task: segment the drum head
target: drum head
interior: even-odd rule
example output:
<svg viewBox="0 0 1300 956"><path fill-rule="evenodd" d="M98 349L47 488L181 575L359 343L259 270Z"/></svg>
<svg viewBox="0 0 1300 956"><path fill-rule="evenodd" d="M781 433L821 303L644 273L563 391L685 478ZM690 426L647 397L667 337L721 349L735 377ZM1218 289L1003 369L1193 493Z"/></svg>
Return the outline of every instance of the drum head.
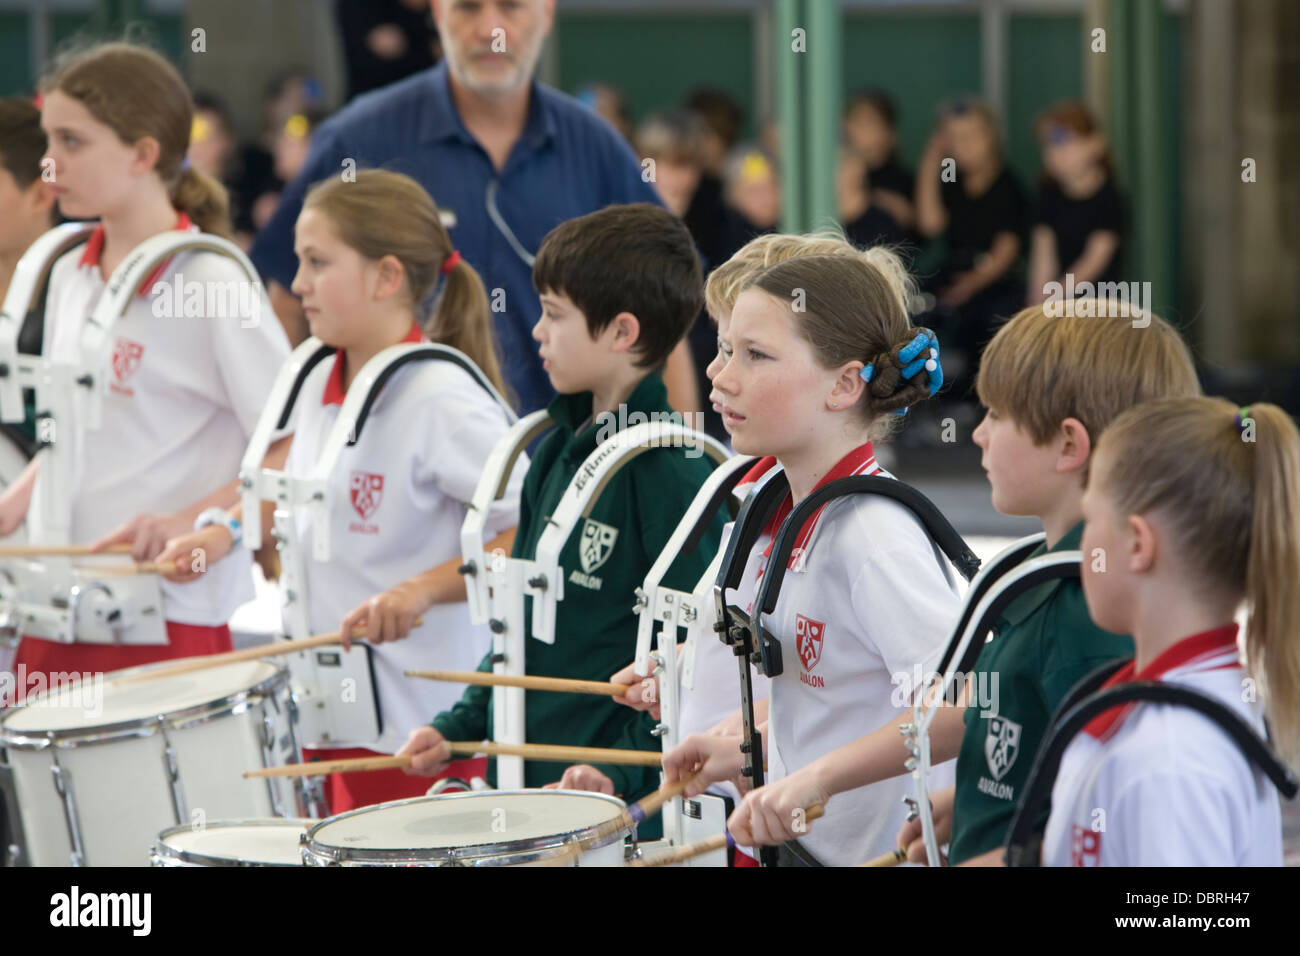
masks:
<svg viewBox="0 0 1300 956"><path fill-rule="evenodd" d="M169 715L217 704L267 683L283 673L282 667L267 661L255 660L235 663L179 675L119 683L114 678L145 671L149 668L134 668L109 673L100 681L66 685L28 697L25 703L0 720L0 739L9 734L38 734L67 732L154 720L161 715ZM177 662L167 661L147 667L163 667Z"/></svg>
<svg viewBox="0 0 1300 956"><path fill-rule="evenodd" d="M308 847L322 856L341 861L382 861L389 858L433 861L509 855L563 845L567 840L582 839L602 824L617 819L626 807L620 799L595 793L554 790L462 792L396 802L355 810L322 821L308 830ZM600 846L624 839L625 829L591 845Z"/></svg>
<svg viewBox="0 0 1300 956"><path fill-rule="evenodd" d="M289 819L272 818L212 822L197 830L188 824L164 830L159 836L154 853L160 863L176 863L207 866L302 866L300 838L315 821L308 819Z"/></svg>

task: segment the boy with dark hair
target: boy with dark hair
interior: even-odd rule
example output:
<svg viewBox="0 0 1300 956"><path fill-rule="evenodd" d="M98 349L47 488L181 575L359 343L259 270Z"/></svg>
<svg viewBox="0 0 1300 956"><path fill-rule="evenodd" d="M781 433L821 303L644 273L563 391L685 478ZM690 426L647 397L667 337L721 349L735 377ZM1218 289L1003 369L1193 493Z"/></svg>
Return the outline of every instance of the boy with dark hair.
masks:
<svg viewBox="0 0 1300 956"><path fill-rule="evenodd" d="M649 204L613 206L561 224L548 234L537 254L533 274L544 311L532 334L557 397L547 406L557 426L539 443L524 482L513 556L531 559L550 517L583 462L602 440L639 411L649 419L672 412L659 371L703 306L702 272L689 232L670 213ZM712 468L708 460L689 449L664 447L645 452L614 474L585 521L597 525L608 545L596 568L579 560L581 534L573 534L560 553L561 568L587 572L565 577L565 595L556 608L555 644L526 640L526 674L605 681L634 654L637 622L634 593ZM599 696L527 691L525 740L534 743L659 750L650 718ZM454 707L414 731L400 753L413 755L412 772L433 776L450 760L444 741L492 738L491 688L471 686ZM665 585L689 591L718 549L723 520L721 514L693 552L675 561ZM596 767L626 800L632 801L658 787L657 768L603 765ZM532 789L561 779L563 763L526 762L525 783ZM641 825L642 838L652 838L657 821ZM489 762L489 783L495 782L495 763ZM479 669L492 670L490 654Z"/></svg>

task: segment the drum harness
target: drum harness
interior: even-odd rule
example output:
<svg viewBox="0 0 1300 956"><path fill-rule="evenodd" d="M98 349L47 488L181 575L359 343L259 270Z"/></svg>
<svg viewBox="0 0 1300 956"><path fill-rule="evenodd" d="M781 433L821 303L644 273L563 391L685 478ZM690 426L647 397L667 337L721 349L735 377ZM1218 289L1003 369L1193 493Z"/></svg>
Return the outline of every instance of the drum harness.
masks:
<svg viewBox="0 0 1300 956"><path fill-rule="evenodd" d="M718 619L713 628L738 657L743 735L741 750L747 760L741 772L749 778L751 790L764 785L762 741L754 722L752 667L772 679L783 673L781 642L762 624L762 616L774 613L796 540L811 516L831 500L850 495L870 494L887 497L908 508L920 520L931 540L969 581L979 568L979 559L938 509L920 491L896 479L864 474L838 479L815 491L790 512L775 535L767 568L763 574L751 613L726 602L726 592L739 586L752 550L790 489L783 469L773 468L760 479L742 505L719 571L715 592ZM761 865L777 865L780 856L797 865L822 865L796 841L791 841L780 848L768 847L759 849Z"/></svg>
<svg viewBox="0 0 1300 956"><path fill-rule="evenodd" d="M85 242L95 225L69 222L46 233L31 246L20 261L0 315L0 420L20 424L26 417L25 394L34 394L36 406L37 454L42 462L37 481L42 522L49 532L45 545L68 546L71 522L71 487L77 468L75 447L83 430L102 426L103 402L111 377L115 326L136 299L140 288L161 264L184 252L205 251L233 260L253 287L261 289L255 269L234 243L210 234L171 230L153 236L136 246L109 276L104 289L81 330L77 361L56 360L42 354L51 334L44 318L48 278L58 258ZM49 556L25 564L14 598L5 602L0 618L0 633L14 639L19 635L61 642L167 644L160 583L154 576L104 581L90 568L75 568L69 556Z"/></svg>
<svg viewBox="0 0 1300 956"><path fill-rule="evenodd" d="M1010 828L1004 860L1008 866L1033 867L1041 865L1041 828L1038 824L1041 809L1047 805L1066 747L1096 715L1137 702L1145 702L1189 707L1216 723L1240 749L1248 762L1263 772L1287 800L1293 799L1300 788L1295 775L1276 755L1267 740L1226 704L1204 693L1185 686L1158 681L1135 681L1104 689L1098 689L1128 661L1111 661L1091 673L1076 685L1057 709L1047 735L1036 756Z"/></svg>
<svg viewBox="0 0 1300 956"><path fill-rule="evenodd" d="M298 510L305 507L312 535L312 559L327 562L331 554L331 478L345 449L356 446L382 389L401 368L416 362L443 361L465 370L504 410L512 423L515 414L475 364L461 352L447 346L428 343L403 343L378 352L359 370L308 476L292 477L286 471L262 467L271 444L289 425L309 373L337 351L313 336L298 346L281 370L241 462L239 477L246 546L253 551L262 545L261 501L274 503L273 522L276 546L281 558L281 589L289 638L302 638L310 635L309 602L306 592L304 547L297 519ZM341 742L362 744L373 741L382 731L369 645L362 641L365 659L344 662L346 655L316 650L292 657L305 667L299 711L305 743L337 746ZM346 708L349 719L345 726L326 704L336 696L319 669L327 665L344 668L371 696L372 708Z"/></svg>
<svg viewBox="0 0 1300 956"><path fill-rule="evenodd" d="M651 733L660 737L665 754L681 742L681 690L693 691L695 660L701 633L711 628L713 585L723 554L719 551L690 593L666 587L662 582L677 557L693 553L723 506L731 518L739 507L733 491L757 459L737 455L721 463L701 486L636 593L636 610L639 620L634 672L643 677L653 673L658 679L660 720ZM692 800L672 799L662 809L664 835L670 846L684 845L713 834L706 816L721 814L722 831L732 803L729 798L705 793ZM678 654L678 629L686 629L686 639ZM709 806L710 801L721 805L716 808ZM660 623L656 638L655 621Z"/></svg>
<svg viewBox="0 0 1300 956"><path fill-rule="evenodd" d="M559 555L577 527L589 516L614 474L643 452L658 447L696 447L713 460L723 462L729 455L720 443L675 421L652 421L631 424L616 432L592 451L575 473L553 513L546 520L532 560L485 551L485 523L492 503L505 495L509 477L520 453L553 423L545 409L527 415L500 439L486 463L461 530L463 564L471 619L476 624L486 623L493 634L492 662L494 673L521 676L525 673L525 596L531 598L531 633L534 639L554 644L556 604L563 599L566 570L560 566ZM493 694L493 727L496 741L525 744L525 691L522 688L494 687ZM498 785L505 790L524 788L523 758L502 757L497 760ZM659 634L661 648L675 641L676 629L668 626ZM668 566L656 561L646 581L653 577L656 585ZM652 622L643 616L638 626L638 641L642 640L643 630ZM644 630L644 640L649 644L650 630Z"/></svg>

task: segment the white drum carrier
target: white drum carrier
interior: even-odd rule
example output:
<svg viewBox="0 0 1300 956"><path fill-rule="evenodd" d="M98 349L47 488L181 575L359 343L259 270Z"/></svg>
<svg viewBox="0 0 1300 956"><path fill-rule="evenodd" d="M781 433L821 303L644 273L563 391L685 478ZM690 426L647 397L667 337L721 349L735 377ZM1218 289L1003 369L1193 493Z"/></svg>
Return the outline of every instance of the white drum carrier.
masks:
<svg viewBox="0 0 1300 956"><path fill-rule="evenodd" d="M37 240L21 258L0 316L0 421L19 424L25 418L24 389L35 390L38 456L41 466L37 481L42 521L49 534L37 544L56 547L70 544L71 490L78 470L86 464L77 460L82 430L100 428L112 357L112 331L146 278L163 261L181 252L199 250L220 254L238 263L250 283L261 285L255 269L235 244L212 235L172 230L146 239L115 269L81 334L79 358L73 362L46 357L50 323L45 323L41 354L20 353L20 337L32 314L41 310L49 274L58 258L85 241L92 227L78 222L55 228ZM111 575L99 573L87 558L75 567L70 557L51 555L35 560L6 560L0 588L0 639L14 644L22 635L65 643L159 645L167 643L161 584L154 575ZM21 347L32 349L36 343L24 340Z"/></svg>
<svg viewBox="0 0 1300 956"><path fill-rule="evenodd" d="M330 517L332 508L330 479L345 449L357 444L379 392L396 371L414 361L446 361L462 367L501 405L512 423L515 415L475 364L459 350L442 345L423 343L391 346L374 356L359 370L309 476L297 479L284 471L261 467L270 446L288 426L306 378L318 364L336 352L313 336L297 347L280 372L241 463L240 474L245 546L255 550L262 544L261 502L273 502L273 529L281 561L280 585L286 633L291 640L310 636L309 615L310 597L306 594L305 552L296 517L305 508L311 529L312 561L329 561L331 553ZM287 660L300 712L300 740L308 747L364 746L375 743L382 730L370 658L371 646L360 640L348 654L337 644L291 654ZM342 687L352 690L344 706Z"/></svg>

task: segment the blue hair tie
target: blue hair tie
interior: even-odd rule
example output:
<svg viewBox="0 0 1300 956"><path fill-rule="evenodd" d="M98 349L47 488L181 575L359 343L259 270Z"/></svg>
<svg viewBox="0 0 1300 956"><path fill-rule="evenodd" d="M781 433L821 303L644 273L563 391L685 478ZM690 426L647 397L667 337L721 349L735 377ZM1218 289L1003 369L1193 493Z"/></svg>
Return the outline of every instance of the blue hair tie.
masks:
<svg viewBox="0 0 1300 956"><path fill-rule="evenodd" d="M899 349L897 356L900 367L900 376L906 380L911 380L924 369L928 374L930 397L936 394L943 384L943 374L939 356L940 352L937 338L931 330L921 327L911 342ZM873 363L867 363L860 372L860 377L869 384L875 375L875 367ZM894 410L893 414L902 416L907 414L907 408Z"/></svg>
<svg viewBox="0 0 1300 956"><path fill-rule="evenodd" d="M190 160L188 156L186 156L180 165L181 172L187 171L191 168L191 164Z"/></svg>

